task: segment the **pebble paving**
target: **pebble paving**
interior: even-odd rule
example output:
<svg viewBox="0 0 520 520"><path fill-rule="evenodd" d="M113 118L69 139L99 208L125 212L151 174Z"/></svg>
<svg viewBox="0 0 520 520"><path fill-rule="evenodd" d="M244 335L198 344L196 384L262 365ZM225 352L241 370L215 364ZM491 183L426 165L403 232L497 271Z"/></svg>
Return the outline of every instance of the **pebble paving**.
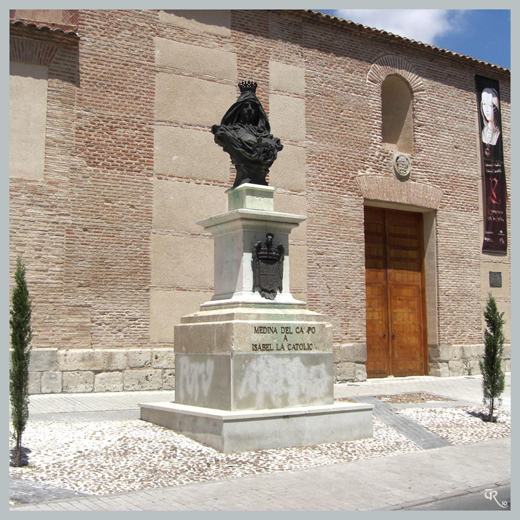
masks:
<svg viewBox="0 0 520 520"><path fill-rule="evenodd" d="M487 413L487 409L481 407L477 408L467 407L439 408L430 408L426 409L408 408L399 410L399 414L404 416L452 444L465 444L509 436L511 432L511 416L509 412L503 411L497 411L497 421L493 423L482 420L482 416Z"/></svg>
<svg viewBox="0 0 520 520"><path fill-rule="evenodd" d="M307 468L423 450L428 447L410 432L416 431L427 432L440 443L462 444L510 436L510 413L499 410L497 423L483 422L479 414L486 412L484 408L455 406L431 408L436 396L420 399L416 394L392 399L395 403L412 405L415 401L417 408L399 408L378 399L374 419L374 437L369 439L304 447L263 450L231 454L224 454L160 426L135 419L83 421L31 420L24 434L24 445L30 449L29 465L22 468L10 468L11 477L19 489L26 489L11 498L23 502L29 501L27 493L31 482L37 483L34 493L46 492L45 499L60 497L59 491L101 496L114 493L184 485L190 483L230 479L259 474ZM20 482L13 479L21 479L27 486Z"/></svg>
<svg viewBox="0 0 520 520"><path fill-rule="evenodd" d="M157 487L175 486L195 482L236 478L263 473L306 468L419 450L419 446L374 417L374 437L358 441L324 444L306 447L262 450L230 454L225 454L157 425L139 420L78 423L59 423L38 421L29 424L24 435L24 442L31 450L29 466L21 468L10 468L11 477L34 481L89 494L101 495Z"/></svg>

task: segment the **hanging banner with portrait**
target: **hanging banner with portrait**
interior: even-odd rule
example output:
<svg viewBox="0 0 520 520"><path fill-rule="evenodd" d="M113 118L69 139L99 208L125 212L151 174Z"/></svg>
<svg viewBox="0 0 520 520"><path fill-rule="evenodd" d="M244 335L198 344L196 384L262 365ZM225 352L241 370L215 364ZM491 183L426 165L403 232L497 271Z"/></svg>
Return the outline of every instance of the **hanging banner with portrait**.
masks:
<svg viewBox="0 0 520 520"><path fill-rule="evenodd" d="M476 75L475 79L477 96L479 120L479 136L484 182L483 194L485 215L484 230L483 252L507 253L506 187L502 137L501 112L501 104L499 86L499 81Z"/></svg>

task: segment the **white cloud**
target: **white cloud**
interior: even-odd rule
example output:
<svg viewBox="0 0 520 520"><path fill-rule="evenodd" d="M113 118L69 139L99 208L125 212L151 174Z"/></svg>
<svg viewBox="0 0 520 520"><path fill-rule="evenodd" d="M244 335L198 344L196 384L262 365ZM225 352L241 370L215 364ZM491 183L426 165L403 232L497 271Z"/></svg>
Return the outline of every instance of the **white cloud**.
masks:
<svg viewBox="0 0 520 520"><path fill-rule="evenodd" d="M351 10L336 10L334 15L341 18L382 30L424 43L435 45L436 39L450 32L457 31L458 27L457 21L463 11L432 9L392 9L372 10L355 9Z"/></svg>

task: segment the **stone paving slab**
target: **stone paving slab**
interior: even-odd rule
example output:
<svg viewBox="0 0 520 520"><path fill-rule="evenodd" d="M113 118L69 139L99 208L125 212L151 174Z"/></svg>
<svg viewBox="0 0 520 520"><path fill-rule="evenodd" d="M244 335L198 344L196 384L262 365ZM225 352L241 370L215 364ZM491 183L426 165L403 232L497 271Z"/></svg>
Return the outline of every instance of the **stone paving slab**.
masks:
<svg viewBox="0 0 520 520"><path fill-rule="evenodd" d="M56 499L60 499L84 496L88 496L87 494L70 490L59 488L42 483L25 481L22 479L11 478L9 486L10 499L20 502L27 503L36 503Z"/></svg>
<svg viewBox="0 0 520 520"><path fill-rule="evenodd" d="M463 494L479 487L493 487L510 480L510 438L505 438L486 442L433 449L381 458L360 460L353 462L223 481L219 481L96 497L87 497L10 507L14 511L43 510L48 507L64 510L74 507L78 509L99 508L110 511L121 510L166 510L228 510L231 504L235 504L234 509L253 511L258 510L371 510L398 509L399 505L443 498L454 493Z"/></svg>
<svg viewBox="0 0 520 520"><path fill-rule="evenodd" d="M139 409L125 409L123 410L101 410L82 412L76 412L42 413L30 415L30 421L35 422L41 421L52 422L87 422L133 420L140 419L140 413Z"/></svg>
<svg viewBox="0 0 520 520"><path fill-rule="evenodd" d="M464 407L469 407L474 406L476 404L468 401L435 401L437 402L407 403L384 403L389 405L395 410L399 409L412 408L441 408Z"/></svg>
<svg viewBox="0 0 520 520"><path fill-rule="evenodd" d="M138 404L141 402L174 401L175 392L171 391L148 391L146 392L116 392L94 393L70 394L40 394L30 396L29 409L29 414L83 412L103 410L118 410L139 409Z"/></svg>
<svg viewBox="0 0 520 520"><path fill-rule="evenodd" d="M511 487L509 482L497 483L494 487L483 486L477 487L462 495L456 492L436 500L420 501L405 504L401 504L397 509L402 510L456 510L460 511L479 510L498 511L511 509L511 504L510 500L511 494ZM486 497L486 491L494 490L496 493L496 497ZM389 508L389 510L397 510L394 508ZM497 502L503 505L498 505ZM507 506L503 504L506 502Z"/></svg>
<svg viewBox="0 0 520 520"><path fill-rule="evenodd" d="M482 404L482 379L480 375L441 378L430 376L417 376L397 378L370 379L363 382L334 384L334 398L341 398L359 396L408 393L413 392L426 392L471 404ZM82 394L39 394L30 396L29 414L84 412L103 410L122 410L139 409L139 403L150 402L175 401L175 391L148 391L144 392L113 392ZM506 387L503 395L501 408L509 411L511 407L511 375L506 373Z"/></svg>
<svg viewBox="0 0 520 520"><path fill-rule="evenodd" d="M464 401L474 404L482 404L482 376L476 375L474 376L467 376L447 377L443 378L430 376L417 376L394 378L370 379L364 382L338 384L334 386L336 398L349 397L360 395L371 395L398 394L414 392L425 392L460 401ZM502 409L511 411L511 373L506 373L506 387L502 396Z"/></svg>
<svg viewBox="0 0 520 520"><path fill-rule="evenodd" d="M407 417L397 414L391 405L382 402L371 396L357 396L352 399L358 402L373 404L374 406L373 414L403 435L424 449L442 448L451 444L448 441L434 434L419 424Z"/></svg>

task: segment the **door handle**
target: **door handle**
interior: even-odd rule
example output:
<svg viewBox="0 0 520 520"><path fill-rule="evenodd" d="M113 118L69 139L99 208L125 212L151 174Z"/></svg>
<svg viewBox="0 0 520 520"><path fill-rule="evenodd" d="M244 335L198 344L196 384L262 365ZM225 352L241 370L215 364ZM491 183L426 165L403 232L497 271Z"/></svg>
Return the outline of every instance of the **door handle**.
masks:
<svg viewBox="0 0 520 520"><path fill-rule="evenodd" d="M392 334L391 337L393 339L395 339L395 334Z"/></svg>
<svg viewBox="0 0 520 520"><path fill-rule="evenodd" d="M386 338L386 333L384 333L383 336L383 338Z"/></svg>

